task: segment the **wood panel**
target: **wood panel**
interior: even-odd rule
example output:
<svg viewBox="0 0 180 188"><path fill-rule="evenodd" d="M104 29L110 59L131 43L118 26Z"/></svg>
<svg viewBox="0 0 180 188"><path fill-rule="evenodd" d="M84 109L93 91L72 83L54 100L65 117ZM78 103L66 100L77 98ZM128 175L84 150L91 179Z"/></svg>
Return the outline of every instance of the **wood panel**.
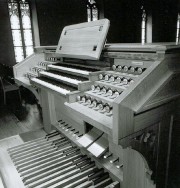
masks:
<svg viewBox="0 0 180 188"><path fill-rule="evenodd" d="M37 65L39 61L40 62L44 60L44 54L42 53L35 54L37 53L33 54L22 61L14 66L13 65L14 77L17 79L21 79L21 77L23 77L25 73L29 72L31 68Z"/></svg>
<svg viewBox="0 0 180 188"><path fill-rule="evenodd" d="M153 108L162 104L167 103L170 101L175 100L179 97L180 97L180 92L179 94L180 89L180 85L179 78L180 80L180 75L176 74L170 79L168 79L168 81L164 84L162 86L164 85L164 87L162 88L154 94L153 95L150 100L149 99L141 110L143 111Z"/></svg>
<svg viewBox="0 0 180 188"><path fill-rule="evenodd" d="M175 187L180 187L180 182L178 177L180 177L180 163L179 159L180 153L180 125L180 100L177 100L175 105L176 113L174 117L174 120L172 130L172 136L171 149L169 165L168 176L168 187L170 188L174 186Z"/></svg>
<svg viewBox="0 0 180 188"><path fill-rule="evenodd" d="M122 138L134 132L134 114L132 110L126 107L121 106L118 104L113 104L113 130L112 128L113 141L117 144L120 138Z"/></svg>
<svg viewBox="0 0 180 188"><path fill-rule="evenodd" d="M48 133L50 133L52 129L51 125L57 122L56 118L56 114L54 106L55 106L54 99L54 98L53 94L42 89L41 89L40 93L41 103L43 119L43 123L45 131Z"/></svg>
<svg viewBox="0 0 180 188"><path fill-rule="evenodd" d="M123 173L124 171L123 178L123 188L132 188L136 187L141 188L154 188L156 187L152 180L151 179L151 175L150 177L151 172L146 161L142 155L138 152L132 149L128 148L124 151L124 164Z"/></svg>
<svg viewBox="0 0 180 188"><path fill-rule="evenodd" d="M134 116L134 132L136 132L145 128L152 125L153 124L160 122L163 118L164 117L175 112L173 112L175 109L175 104L176 103L172 102L167 104L157 107L159 108L154 108L148 111L143 112L145 113L141 113L139 114Z"/></svg>

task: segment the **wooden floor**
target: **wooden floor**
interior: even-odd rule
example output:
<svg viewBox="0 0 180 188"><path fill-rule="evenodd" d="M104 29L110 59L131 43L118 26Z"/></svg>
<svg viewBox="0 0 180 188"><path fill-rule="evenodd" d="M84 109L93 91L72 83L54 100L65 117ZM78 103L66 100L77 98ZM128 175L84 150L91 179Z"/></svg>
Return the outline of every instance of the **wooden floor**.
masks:
<svg viewBox="0 0 180 188"><path fill-rule="evenodd" d="M15 107L11 108L8 106L1 106L0 109L0 140L5 138L23 133L40 129L43 127L41 118L40 113L38 109L36 104L30 105L32 104L25 104L22 106L20 106L16 108Z"/></svg>
<svg viewBox="0 0 180 188"><path fill-rule="evenodd" d="M7 149L23 143L27 141L42 137L46 134L43 130L42 119L40 115L40 112L37 106L37 104L31 104L25 103L27 104L10 103L10 101L8 105L2 105L1 103L0 110L0 172L4 185L5 188L24 188L24 185L7 151Z"/></svg>
<svg viewBox="0 0 180 188"><path fill-rule="evenodd" d="M2 187L2 181L5 188L24 188L24 185L13 163L8 154L7 149L31 140L42 137L46 134L43 129L42 119L40 113L40 111L37 104L30 104L27 102L22 102L22 104L18 101L16 96L12 95L9 98L7 105L3 105L0 99L0 188Z"/></svg>

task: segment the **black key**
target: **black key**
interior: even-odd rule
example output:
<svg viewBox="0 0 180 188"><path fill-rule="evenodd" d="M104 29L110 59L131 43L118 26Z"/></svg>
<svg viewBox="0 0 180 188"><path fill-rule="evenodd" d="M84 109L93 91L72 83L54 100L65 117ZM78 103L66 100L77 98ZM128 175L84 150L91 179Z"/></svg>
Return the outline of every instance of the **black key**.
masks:
<svg viewBox="0 0 180 188"><path fill-rule="evenodd" d="M80 161L77 165L76 163L77 168L80 168L88 164L90 164L91 160L92 159L89 159L85 160L81 162Z"/></svg>
<svg viewBox="0 0 180 188"><path fill-rule="evenodd" d="M93 181L93 185L95 185L99 183L109 177L109 173L107 172L103 174L99 177L94 180Z"/></svg>
<svg viewBox="0 0 180 188"><path fill-rule="evenodd" d="M73 79L75 79L81 81L86 81L89 79L81 76L79 76L68 74L67 76L67 73L65 73L53 70L47 70L46 72L52 73L57 75L67 77Z"/></svg>
<svg viewBox="0 0 180 188"><path fill-rule="evenodd" d="M93 173L88 176L89 181L104 173L104 169L98 169L97 171Z"/></svg>
<svg viewBox="0 0 180 188"><path fill-rule="evenodd" d="M90 163L80 168L81 173L82 172L85 171L90 168L94 166L95 166L95 162L93 161L90 162Z"/></svg>
<svg viewBox="0 0 180 188"><path fill-rule="evenodd" d="M59 134L59 132L57 130L56 132L50 133L45 136L45 138L47 138L51 136Z"/></svg>
<svg viewBox="0 0 180 188"><path fill-rule="evenodd" d="M85 155L83 156L82 157L82 158L74 160L73 159L73 164L77 164L82 161L86 160L86 159L89 157Z"/></svg>
<svg viewBox="0 0 180 188"><path fill-rule="evenodd" d="M74 150L66 154L66 156L69 156L80 151L81 150L77 148L77 149Z"/></svg>

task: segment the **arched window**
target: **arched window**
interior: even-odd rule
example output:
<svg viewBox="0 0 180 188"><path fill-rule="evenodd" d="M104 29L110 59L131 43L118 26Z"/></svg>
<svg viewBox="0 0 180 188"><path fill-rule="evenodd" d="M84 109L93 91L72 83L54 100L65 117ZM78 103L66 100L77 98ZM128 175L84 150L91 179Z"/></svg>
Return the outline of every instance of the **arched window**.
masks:
<svg viewBox="0 0 180 188"><path fill-rule="evenodd" d="M87 18L88 22L98 20L98 9L95 1L93 0L88 0L87 7Z"/></svg>
<svg viewBox="0 0 180 188"><path fill-rule="evenodd" d="M31 24L30 7L29 3L25 0L20 1L16 0L9 0L8 3L9 12L11 27L12 34L14 47L15 57L16 62L20 62L21 61L25 58L30 55L34 52L33 43L32 28Z"/></svg>
<svg viewBox="0 0 180 188"><path fill-rule="evenodd" d="M177 22L176 35L176 44L180 43L179 42L180 36L179 29L180 31L180 14L179 12L177 18Z"/></svg>
<svg viewBox="0 0 180 188"><path fill-rule="evenodd" d="M146 41L146 13L144 7L142 6L141 10L142 8L142 17L141 30L141 42L143 45Z"/></svg>

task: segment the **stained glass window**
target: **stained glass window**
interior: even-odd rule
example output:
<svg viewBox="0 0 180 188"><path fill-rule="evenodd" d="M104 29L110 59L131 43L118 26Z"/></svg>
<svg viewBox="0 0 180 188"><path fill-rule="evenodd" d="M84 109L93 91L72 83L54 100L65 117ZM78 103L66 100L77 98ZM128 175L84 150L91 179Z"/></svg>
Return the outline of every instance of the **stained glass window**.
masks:
<svg viewBox="0 0 180 188"><path fill-rule="evenodd" d="M180 13L178 13L177 20L177 25L176 38L176 44L180 43L179 42L180 36L180 30L179 32L180 28Z"/></svg>
<svg viewBox="0 0 180 188"><path fill-rule="evenodd" d="M87 19L89 23L91 20L91 9L88 3L87 8Z"/></svg>
<svg viewBox="0 0 180 188"><path fill-rule="evenodd" d="M88 22L98 20L98 9L95 1L93 0L88 0L87 7L87 18Z"/></svg>
<svg viewBox="0 0 180 188"><path fill-rule="evenodd" d="M22 42L21 31L19 30L12 30L12 34L14 46L22 46Z"/></svg>
<svg viewBox="0 0 180 188"><path fill-rule="evenodd" d="M12 33L14 48L16 62L20 62L21 61L25 58L30 55L34 52L33 43L32 29L31 24L30 7L29 3L25 0L20 1L18 0L9 0L8 3L10 20Z"/></svg>
<svg viewBox="0 0 180 188"><path fill-rule="evenodd" d="M23 60L24 59L23 48L21 47L15 47L17 46L14 47L15 55L16 62L19 62Z"/></svg>
<svg viewBox="0 0 180 188"><path fill-rule="evenodd" d="M92 19L93 21L98 20L98 10L96 6L97 5L93 5L92 10Z"/></svg>
<svg viewBox="0 0 180 188"><path fill-rule="evenodd" d="M142 17L141 30L141 42L143 45L146 41L146 13L144 9L143 8L142 6Z"/></svg>

